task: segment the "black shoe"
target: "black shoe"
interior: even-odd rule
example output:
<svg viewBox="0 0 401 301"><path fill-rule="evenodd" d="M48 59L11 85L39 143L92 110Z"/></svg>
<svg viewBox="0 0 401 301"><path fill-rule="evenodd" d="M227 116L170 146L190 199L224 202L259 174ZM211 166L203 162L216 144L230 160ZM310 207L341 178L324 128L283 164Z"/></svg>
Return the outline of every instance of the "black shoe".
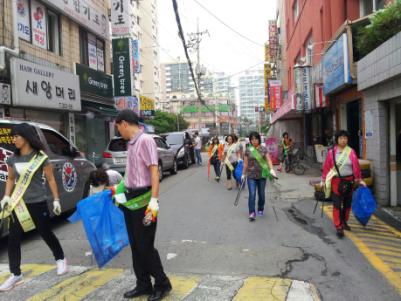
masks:
<svg viewBox="0 0 401 301"><path fill-rule="evenodd" d="M351 231L351 227L346 223L344 223L343 226L344 229L348 231Z"/></svg>
<svg viewBox="0 0 401 301"><path fill-rule="evenodd" d="M148 301L157 301L161 300L168 295L172 288L171 284L169 284L169 285L162 289L155 289L151 296L149 296Z"/></svg>
<svg viewBox="0 0 401 301"><path fill-rule="evenodd" d="M337 237L339 238L343 238L344 237L344 233L343 229L337 229L336 232Z"/></svg>
<svg viewBox="0 0 401 301"><path fill-rule="evenodd" d="M124 293L124 298L130 299L138 297L145 295L150 295L153 293L153 289L152 287L146 288L139 288L137 287L132 290Z"/></svg>

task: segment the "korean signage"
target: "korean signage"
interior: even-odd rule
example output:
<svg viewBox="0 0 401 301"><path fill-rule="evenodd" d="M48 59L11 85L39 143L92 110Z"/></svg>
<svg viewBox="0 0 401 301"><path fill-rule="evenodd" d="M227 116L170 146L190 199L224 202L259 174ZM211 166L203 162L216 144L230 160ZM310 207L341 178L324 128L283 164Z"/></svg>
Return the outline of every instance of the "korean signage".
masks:
<svg viewBox="0 0 401 301"><path fill-rule="evenodd" d="M269 80L269 97L270 107L272 111L273 111L281 107L282 99L282 89L281 80Z"/></svg>
<svg viewBox="0 0 401 301"><path fill-rule="evenodd" d="M112 36L120 36L129 35L131 32L132 25L133 27L131 14L132 10L131 1L129 0L112 0L111 13L111 18Z"/></svg>
<svg viewBox="0 0 401 301"><path fill-rule="evenodd" d="M88 55L89 67L93 69L97 70L98 66L97 48L96 45L96 37L92 34L88 33Z"/></svg>
<svg viewBox="0 0 401 301"><path fill-rule="evenodd" d="M139 40L133 40L131 41L132 59L132 69L134 73L139 73L141 72L140 63L140 53Z"/></svg>
<svg viewBox="0 0 401 301"><path fill-rule="evenodd" d="M344 86L344 85L352 83L349 60L348 51L347 33L343 33L339 38L327 51L323 56L323 74L324 90L324 94L327 95L336 91Z"/></svg>
<svg viewBox="0 0 401 301"><path fill-rule="evenodd" d="M3 104L10 105L11 103L11 87L10 85L6 83L1 83L0 81L0 104L5 105Z"/></svg>
<svg viewBox="0 0 401 301"><path fill-rule="evenodd" d="M311 81L311 66L303 66L301 69L302 78L302 82L303 88L302 86L302 91L304 106L304 110L307 111L311 111L312 109L312 100Z"/></svg>
<svg viewBox="0 0 401 301"><path fill-rule="evenodd" d="M301 67L297 66L299 67L294 67L295 87L295 92L294 96L295 100L295 109L298 111L302 111L303 109L303 99L302 94L303 90L302 77L302 72Z"/></svg>
<svg viewBox="0 0 401 301"><path fill-rule="evenodd" d="M18 106L22 106L61 109L79 111L81 110L81 104L79 80L77 75L70 73L32 63L18 58L12 58L11 62L12 86L13 104Z"/></svg>
<svg viewBox="0 0 401 301"><path fill-rule="evenodd" d="M109 40L109 23L108 18L106 14L106 10L102 11L100 8L96 7L93 3L95 1L81 0L44 0L42 1L55 8L81 25L88 29L105 39Z"/></svg>
<svg viewBox="0 0 401 301"><path fill-rule="evenodd" d="M97 48L97 70L104 72L105 71L104 60L104 50L99 48Z"/></svg>
<svg viewBox="0 0 401 301"><path fill-rule="evenodd" d="M269 51L270 57L272 61L275 61L277 57L278 43L278 31L277 27L276 22L275 20L270 20L269 23Z"/></svg>
<svg viewBox="0 0 401 301"><path fill-rule="evenodd" d="M141 95L140 98L140 116L144 117L153 116L154 116L155 112L155 104L153 99Z"/></svg>
<svg viewBox="0 0 401 301"><path fill-rule="evenodd" d="M114 82L114 86L115 96L132 96L133 92L132 85L133 80L132 79L131 65L130 46L130 39L126 38L119 39L112 39L113 53L113 66Z"/></svg>
<svg viewBox="0 0 401 301"><path fill-rule="evenodd" d="M315 84L315 107L318 108L323 108L328 106L328 97L325 96L323 92L323 85L321 84Z"/></svg>
<svg viewBox="0 0 401 301"><path fill-rule="evenodd" d="M40 47L44 49L47 49L47 31L46 10L45 6L41 5L41 4L34 0L31 3L31 15L33 39L32 43L35 45Z"/></svg>
<svg viewBox="0 0 401 301"><path fill-rule="evenodd" d="M106 98L112 99L113 97L112 77L102 72L91 69L84 65L80 64L76 64L76 73L79 77L80 87L82 93L87 93Z"/></svg>
<svg viewBox="0 0 401 301"><path fill-rule="evenodd" d="M20 38L29 42L31 41L31 29L30 20L29 5L29 1L27 0L17 0L17 26L18 34L19 38Z"/></svg>
<svg viewBox="0 0 401 301"><path fill-rule="evenodd" d="M264 106L265 112L269 112L270 110L269 97L268 98L269 90L268 81L270 80L272 76L271 72L270 55L270 49L268 44L265 44L265 55L264 74L264 96L265 94L264 101Z"/></svg>
<svg viewBox="0 0 401 301"><path fill-rule="evenodd" d="M139 106L139 102L137 97L135 96L122 96L120 97L115 97L115 106L117 110L121 110L128 109L132 110L139 115L140 113Z"/></svg>

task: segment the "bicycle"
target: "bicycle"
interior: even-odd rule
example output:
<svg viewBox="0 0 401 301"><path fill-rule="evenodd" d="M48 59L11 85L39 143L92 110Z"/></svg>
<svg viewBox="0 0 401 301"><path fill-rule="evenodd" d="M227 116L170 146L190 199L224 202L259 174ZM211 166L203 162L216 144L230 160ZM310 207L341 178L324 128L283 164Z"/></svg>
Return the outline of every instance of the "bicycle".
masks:
<svg viewBox="0 0 401 301"><path fill-rule="evenodd" d="M294 174L299 175L303 175L307 169L302 165L300 157L300 152L299 148L295 148L286 155L284 162L284 167L286 172L288 173L294 170Z"/></svg>

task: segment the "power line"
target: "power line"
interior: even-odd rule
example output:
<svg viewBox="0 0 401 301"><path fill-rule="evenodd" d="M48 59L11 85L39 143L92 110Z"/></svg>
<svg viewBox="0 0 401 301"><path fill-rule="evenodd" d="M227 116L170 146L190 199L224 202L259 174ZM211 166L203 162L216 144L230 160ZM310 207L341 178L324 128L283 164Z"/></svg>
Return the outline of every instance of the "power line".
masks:
<svg viewBox="0 0 401 301"><path fill-rule="evenodd" d="M196 0L192 0L196 3L207 12L222 24L228 28L239 36L248 41L252 43L261 47L264 47L264 45L254 41L250 39L244 35L240 33L236 30L230 26L218 17L212 12L207 8L199 2Z"/></svg>

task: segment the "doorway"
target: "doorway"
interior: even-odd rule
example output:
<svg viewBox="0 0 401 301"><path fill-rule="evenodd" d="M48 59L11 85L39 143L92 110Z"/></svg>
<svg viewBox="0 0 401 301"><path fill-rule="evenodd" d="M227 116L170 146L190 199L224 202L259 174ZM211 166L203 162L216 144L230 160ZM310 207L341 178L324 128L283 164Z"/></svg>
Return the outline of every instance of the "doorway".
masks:
<svg viewBox="0 0 401 301"><path fill-rule="evenodd" d="M360 105L359 100L358 100L347 103L346 108L347 106L347 129L350 134L349 146L353 148L356 152L359 158L360 156L361 158L361 124L360 109Z"/></svg>
<svg viewBox="0 0 401 301"><path fill-rule="evenodd" d="M390 206L401 206L401 100L397 100L391 102L389 106L389 141L390 145L389 150L390 188Z"/></svg>

